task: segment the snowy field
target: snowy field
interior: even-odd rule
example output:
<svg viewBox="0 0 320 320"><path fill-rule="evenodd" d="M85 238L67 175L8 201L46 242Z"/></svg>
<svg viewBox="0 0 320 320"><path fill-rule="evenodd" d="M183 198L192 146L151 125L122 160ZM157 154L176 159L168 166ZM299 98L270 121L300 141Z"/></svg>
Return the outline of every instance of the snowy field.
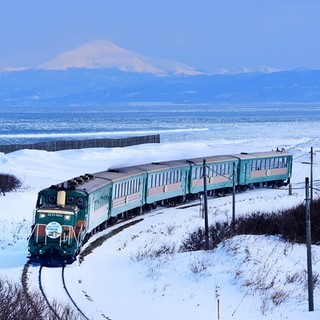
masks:
<svg viewBox="0 0 320 320"><path fill-rule="evenodd" d="M238 236L226 241L213 251L185 253L179 252L179 247L189 232L204 224L201 214L201 207L197 205L189 208L161 208L144 216L144 220L108 240L81 263L76 262L66 268L66 280L72 295L90 319L95 319L130 320L253 319L258 320L267 319L314 320L320 318L320 283L315 287L315 312L309 312L306 273L306 245L290 245L277 237L255 236ZM266 141L262 139L242 141L220 140L213 142L170 143L108 149L102 148L54 152L23 150L8 154L0 154L1 172L14 174L22 180L23 186L21 190L0 197L0 271L2 277L20 281L21 272L27 256L27 242L37 193L40 189L84 173L95 172L109 168L148 162L220 154L256 151L268 151L277 147L284 147L294 156L293 195L289 196L287 188L275 189L259 189L236 195L236 215L243 215L256 211L273 211L279 208L287 208L304 202L304 181L310 170L310 165L302 163L310 161L310 147L320 151L320 139L294 139ZM231 220L232 197L209 199L209 222ZM313 245L313 273L320 278L320 248ZM314 169L315 189L317 185L320 172L319 159L316 154ZM170 254L156 256L156 252L163 246L171 248ZM56 296L52 288L51 295Z"/></svg>

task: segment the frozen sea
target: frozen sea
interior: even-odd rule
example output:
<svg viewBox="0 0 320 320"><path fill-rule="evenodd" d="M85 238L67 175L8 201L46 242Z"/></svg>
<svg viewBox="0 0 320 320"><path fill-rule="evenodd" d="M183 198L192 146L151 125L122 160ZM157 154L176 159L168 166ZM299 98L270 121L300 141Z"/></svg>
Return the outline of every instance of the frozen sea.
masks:
<svg viewBox="0 0 320 320"><path fill-rule="evenodd" d="M254 139L260 140L281 138L281 140L299 139L320 139L320 104L305 105L301 104L225 105L145 105L93 107L44 108L34 107L28 109L22 108L9 108L0 112L0 144L29 143L52 140L104 138L119 138L138 135L160 134L162 142L208 141L212 143L223 140L232 140L241 143Z"/></svg>

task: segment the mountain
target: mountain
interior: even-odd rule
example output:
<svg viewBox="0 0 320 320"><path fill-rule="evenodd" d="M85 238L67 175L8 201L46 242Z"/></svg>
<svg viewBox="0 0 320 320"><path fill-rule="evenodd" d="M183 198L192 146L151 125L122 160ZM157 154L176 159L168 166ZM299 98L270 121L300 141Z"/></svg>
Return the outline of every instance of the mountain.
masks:
<svg viewBox="0 0 320 320"><path fill-rule="evenodd" d="M63 70L27 70L0 74L0 108L20 106L30 107L34 106L65 107L72 105L87 106L106 106L112 104L134 104L141 103L153 105L166 103L185 104L236 104L259 103L311 103L320 102L320 70L299 70L269 73L249 73L225 75L174 75L160 76L149 73L138 73L121 71L117 69L98 69L74 68Z"/></svg>
<svg viewBox="0 0 320 320"><path fill-rule="evenodd" d="M134 104L141 103L153 105L166 103L181 104L236 104L259 103L311 103L320 102L320 70L313 70L301 69L289 71L278 71L267 69L262 72L245 72L234 74L225 73L219 74L205 74L181 63L169 60L162 60L144 56L122 48L109 41L98 40L83 45L73 50L62 53L34 69L19 68L15 69L8 68L0 73L0 108L22 106L30 107L34 106L63 107L72 105L89 106L116 104Z"/></svg>
<svg viewBox="0 0 320 320"><path fill-rule="evenodd" d="M97 40L83 45L73 50L62 53L50 60L38 66L38 69L51 70L64 70L72 68L102 69L111 68L116 68L122 71L141 73L149 73L158 75L173 74L182 74L195 75L200 73L193 68L179 62L168 60L163 60L149 57L121 48L110 41L102 40Z"/></svg>

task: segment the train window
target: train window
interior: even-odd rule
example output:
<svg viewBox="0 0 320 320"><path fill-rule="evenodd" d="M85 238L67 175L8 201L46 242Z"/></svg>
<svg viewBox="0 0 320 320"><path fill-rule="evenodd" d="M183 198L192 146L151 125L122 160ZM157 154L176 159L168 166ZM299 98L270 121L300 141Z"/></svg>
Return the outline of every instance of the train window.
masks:
<svg viewBox="0 0 320 320"><path fill-rule="evenodd" d="M163 184L163 173L159 174L159 186L162 186Z"/></svg>
<svg viewBox="0 0 320 320"><path fill-rule="evenodd" d="M121 187L121 196L122 198L125 194L125 190L126 184L125 182L122 182Z"/></svg>
<svg viewBox="0 0 320 320"><path fill-rule="evenodd" d="M39 207L45 204L46 203L45 198L45 196L44 195L40 195L38 199L37 207Z"/></svg>
<svg viewBox="0 0 320 320"><path fill-rule="evenodd" d="M267 170L270 169L270 159L266 159L266 168Z"/></svg>
<svg viewBox="0 0 320 320"><path fill-rule="evenodd" d="M117 183L115 186L115 193L114 198L118 198L119 196L119 186Z"/></svg>
<svg viewBox="0 0 320 320"><path fill-rule="evenodd" d="M121 184L121 197L123 197L125 193L125 184L123 181Z"/></svg>
<svg viewBox="0 0 320 320"><path fill-rule="evenodd" d="M208 166L207 169L207 176L209 177L213 177L214 173L213 168L213 166Z"/></svg>
<svg viewBox="0 0 320 320"><path fill-rule="evenodd" d="M225 176L227 173L227 164L225 164L227 163L223 164L223 175Z"/></svg>
<svg viewBox="0 0 320 320"><path fill-rule="evenodd" d="M118 184L118 198L122 197L121 196L121 184Z"/></svg>
<svg viewBox="0 0 320 320"><path fill-rule="evenodd" d="M269 159L269 169L273 169L274 167L274 159Z"/></svg>
<svg viewBox="0 0 320 320"><path fill-rule="evenodd" d="M279 168L283 168L283 158L279 158Z"/></svg>
<svg viewBox="0 0 320 320"><path fill-rule="evenodd" d="M193 168L192 177L192 179L196 179L197 175L197 168Z"/></svg>
<svg viewBox="0 0 320 320"><path fill-rule="evenodd" d="M258 170L261 170L261 159L258 159L256 162L256 168L254 169Z"/></svg>

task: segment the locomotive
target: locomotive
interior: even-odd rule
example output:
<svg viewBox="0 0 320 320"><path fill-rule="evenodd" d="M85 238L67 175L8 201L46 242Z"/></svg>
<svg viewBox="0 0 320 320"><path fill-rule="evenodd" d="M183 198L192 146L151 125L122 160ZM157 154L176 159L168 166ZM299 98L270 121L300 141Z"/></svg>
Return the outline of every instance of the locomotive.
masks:
<svg viewBox="0 0 320 320"><path fill-rule="evenodd" d="M28 246L30 261L50 265L62 265L72 263L76 258L86 240L96 232L102 230L119 219L127 218L150 210L158 205L174 205L196 199L204 192L204 162L207 180L206 188L209 195L224 193L235 186L239 190L258 185L277 187L289 184L292 172L292 155L282 150L268 152L246 153L227 155L221 155L171 161L156 162L121 168L110 169L92 174L85 174L41 190L38 194L31 233Z"/></svg>

